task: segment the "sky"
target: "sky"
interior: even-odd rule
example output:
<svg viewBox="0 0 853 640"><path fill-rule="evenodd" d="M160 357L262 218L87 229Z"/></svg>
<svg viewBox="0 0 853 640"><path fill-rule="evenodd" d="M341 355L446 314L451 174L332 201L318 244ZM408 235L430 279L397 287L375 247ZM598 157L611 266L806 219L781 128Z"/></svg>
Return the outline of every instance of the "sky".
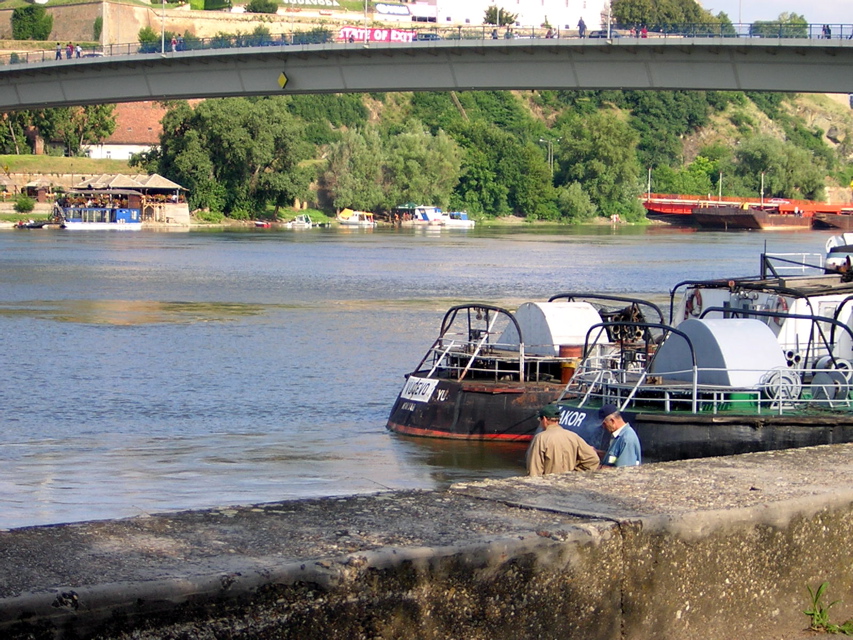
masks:
<svg viewBox="0 0 853 640"><path fill-rule="evenodd" d="M804 16L809 23L816 24L830 23L835 24L853 24L853 0L700 0L701 5L715 15L721 11L725 12L733 23L743 22L751 23L757 20L771 21L775 19L783 12L795 13Z"/></svg>

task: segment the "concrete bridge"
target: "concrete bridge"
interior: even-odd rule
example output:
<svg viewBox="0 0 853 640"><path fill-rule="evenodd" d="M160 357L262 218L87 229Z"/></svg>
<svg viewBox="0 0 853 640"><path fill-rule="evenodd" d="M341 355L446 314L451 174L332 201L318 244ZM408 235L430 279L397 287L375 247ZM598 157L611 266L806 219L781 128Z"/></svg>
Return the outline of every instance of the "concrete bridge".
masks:
<svg viewBox="0 0 853 640"><path fill-rule="evenodd" d="M154 53L130 53L66 60L43 60L0 66L0 111L115 102L285 94L404 91L576 89L699 90L738 90L853 93L853 39L674 37L663 38L537 39L492 40L484 38L400 43L353 42L265 46Z"/></svg>

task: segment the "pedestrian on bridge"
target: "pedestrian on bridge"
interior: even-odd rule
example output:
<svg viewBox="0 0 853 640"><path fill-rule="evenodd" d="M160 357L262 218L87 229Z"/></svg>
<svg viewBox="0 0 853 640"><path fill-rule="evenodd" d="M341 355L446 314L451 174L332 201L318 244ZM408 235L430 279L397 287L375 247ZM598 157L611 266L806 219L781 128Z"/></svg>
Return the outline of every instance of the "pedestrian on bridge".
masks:
<svg viewBox="0 0 853 640"><path fill-rule="evenodd" d="M580 38L584 38L585 37L586 29L586 25L584 20L582 16L581 16L577 24Z"/></svg>
<svg viewBox="0 0 853 640"><path fill-rule="evenodd" d="M61 45L58 41L56 45L55 56L55 60L61 60L62 58L62 47Z"/></svg>

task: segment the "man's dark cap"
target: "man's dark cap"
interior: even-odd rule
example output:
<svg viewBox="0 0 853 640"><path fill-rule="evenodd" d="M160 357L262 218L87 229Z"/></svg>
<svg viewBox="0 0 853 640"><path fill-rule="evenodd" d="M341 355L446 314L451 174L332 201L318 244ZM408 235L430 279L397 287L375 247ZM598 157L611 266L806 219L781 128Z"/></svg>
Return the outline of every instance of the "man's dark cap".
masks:
<svg viewBox="0 0 853 640"><path fill-rule="evenodd" d="M604 404L600 409L598 415L599 419L603 421L610 416L618 412L618 408L611 404Z"/></svg>

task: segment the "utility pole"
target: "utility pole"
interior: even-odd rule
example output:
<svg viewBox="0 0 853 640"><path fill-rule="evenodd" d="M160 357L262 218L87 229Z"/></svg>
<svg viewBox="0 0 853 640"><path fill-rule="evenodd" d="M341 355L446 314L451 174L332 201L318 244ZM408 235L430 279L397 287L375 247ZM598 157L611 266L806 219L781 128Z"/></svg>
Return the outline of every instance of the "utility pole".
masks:
<svg viewBox="0 0 853 640"><path fill-rule="evenodd" d="M547 149L547 160L552 178L553 178L554 170L553 166L554 164L553 145L555 141L548 139L540 138L539 141L541 144L545 144ZM555 142L559 142L562 138L557 138Z"/></svg>

